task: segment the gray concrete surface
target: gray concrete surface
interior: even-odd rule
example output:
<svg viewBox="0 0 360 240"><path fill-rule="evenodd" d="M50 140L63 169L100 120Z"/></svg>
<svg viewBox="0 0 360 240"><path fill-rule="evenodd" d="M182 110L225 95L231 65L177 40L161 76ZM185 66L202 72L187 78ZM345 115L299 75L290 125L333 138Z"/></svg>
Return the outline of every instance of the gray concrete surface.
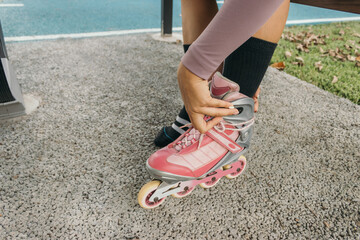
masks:
<svg viewBox="0 0 360 240"><path fill-rule="evenodd" d="M182 104L176 81L176 68L182 53L182 45L156 42L148 34L118 37L9 44L9 55L24 93L35 95L42 99L39 109L31 115L15 120L0 123L0 239L340 239L359 239L360 173L360 107L277 70L269 69L264 80L252 148L248 155L248 169L242 176L234 180L222 179L216 187L208 190L198 188L185 199L168 198L162 207L151 211L140 209L136 200L138 191L150 178L145 169L145 159L156 150L152 141L160 127L171 122Z"/></svg>

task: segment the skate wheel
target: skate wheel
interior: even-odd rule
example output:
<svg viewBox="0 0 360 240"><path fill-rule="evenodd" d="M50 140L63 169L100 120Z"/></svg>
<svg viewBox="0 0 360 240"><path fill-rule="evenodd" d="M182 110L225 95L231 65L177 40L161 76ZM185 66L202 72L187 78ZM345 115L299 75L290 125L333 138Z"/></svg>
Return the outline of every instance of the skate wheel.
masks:
<svg viewBox="0 0 360 240"><path fill-rule="evenodd" d="M163 198L158 200L156 198L154 202L149 201L149 200L152 195L156 190L161 183L161 182L157 180L152 180L154 181L149 182L142 187L138 194L138 202L141 207L145 209L151 209L157 207L164 202L164 201L166 197Z"/></svg>
<svg viewBox="0 0 360 240"><path fill-rule="evenodd" d="M231 173L224 176L229 179L233 179L237 177L242 173L245 168L246 164L246 158L244 156L240 156L242 157L239 157L238 161L240 162L240 166L236 167L237 168L233 170L235 171ZM232 165L226 165L222 168L224 168L224 170L228 170L228 169L232 168Z"/></svg>
<svg viewBox="0 0 360 240"><path fill-rule="evenodd" d="M176 193L172 194L173 197L178 198L182 198L190 194L195 188L196 187L189 187L191 188L185 187L184 191L183 191Z"/></svg>
<svg viewBox="0 0 360 240"><path fill-rule="evenodd" d="M214 172L210 174L209 175L209 176L214 175L209 181L205 182L199 184L201 187L206 189L210 188L214 186L219 182L220 178L216 178L216 173L218 172Z"/></svg>

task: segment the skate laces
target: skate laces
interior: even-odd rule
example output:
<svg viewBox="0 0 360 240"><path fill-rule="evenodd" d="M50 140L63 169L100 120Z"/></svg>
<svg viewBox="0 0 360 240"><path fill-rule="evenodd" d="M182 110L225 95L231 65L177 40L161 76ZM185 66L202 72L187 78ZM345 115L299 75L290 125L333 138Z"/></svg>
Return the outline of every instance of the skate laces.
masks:
<svg viewBox="0 0 360 240"><path fill-rule="evenodd" d="M197 150L201 147L201 143L205 134L202 134L197 130L193 127L191 123L188 124L184 125L179 128L183 128L187 127L190 128L190 131L186 132L181 140L177 141L175 146L174 148L178 151L179 151L197 142L198 142ZM239 123L231 123L222 121L218 123L218 124L214 126L214 129L219 132L223 132L227 130L236 131L240 132L241 131L245 130L252 126L254 123L254 116L253 118L247 121ZM231 126L232 127L227 127L227 126Z"/></svg>
<svg viewBox="0 0 360 240"><path fill-rule="evenodd" d="M187 132L182 139L176 142L176 144L175 149L178 151L185 148L190 145L195 143L195 142L199 141L199 145L198 148L199 148L204 135L205 134L201 134L197 129L193 128L191 123L189 123L179 128L183 128L187 127L191 128L190 131Z"/></svg>

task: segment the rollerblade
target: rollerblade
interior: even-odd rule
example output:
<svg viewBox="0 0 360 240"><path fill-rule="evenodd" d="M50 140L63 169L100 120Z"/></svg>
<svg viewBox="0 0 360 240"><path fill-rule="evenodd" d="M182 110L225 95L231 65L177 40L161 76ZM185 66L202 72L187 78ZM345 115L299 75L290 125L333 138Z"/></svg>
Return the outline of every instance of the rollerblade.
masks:
<svg viewBox="0 0 360 240"><path fill-rule="evenodd" d="M212 97L231 102L238 110L240 114L229 116L225 116L221 122L204 134L202 134L194 128L190 126L188 130L172 143L151 155L146 164L147 169L154 180L144 185L141 189L138 195L138 201L141 207L147 209L151 209L156 207L163 203L166 197L170 195L177 198L181 198L186 196L192 192L197 185L206 188L212 187L224 176L231 179L237 177L244 171L246 164L246 160L243 154L248 150L253 130L254 118L254 100L238 92L241 88L235 83L227 79L217 72L211 81L210 90Z"/></svg>

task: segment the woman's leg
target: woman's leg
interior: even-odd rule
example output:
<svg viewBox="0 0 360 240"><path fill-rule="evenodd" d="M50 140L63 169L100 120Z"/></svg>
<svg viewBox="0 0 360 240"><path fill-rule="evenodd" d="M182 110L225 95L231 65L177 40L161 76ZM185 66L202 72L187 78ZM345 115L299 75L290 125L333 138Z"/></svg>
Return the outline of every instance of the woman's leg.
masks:
<svg viewBox="0 0 360 240"><path fill-rule="evenodd" d="M254 98L255 104L255 111L257 111L258 104L257 99L260 90L259 86L264 76L278 42L285 26L289 8L290 0L285 0L270 18L255 34L242 45L226 58L223 74L226 77L238 83L241 89L240 92L246 95Z"/></svg>
<svg viewBox="0 0 360 240"><path fill-rule="evenodd" d="M189 45L194 42L207 26L211 21L218 11L218 6L215 0L181 0L182 27L183 39L185 45Z"/></svg>
<svg viewBox="0 0 360 240"><path fill-rule="evenodd" d="M255 92L263 77L271 58L273 52L281 36L287 18L290 0L286 0L262 27L248 41L244 43L242 48L240 47L231 54L225 61L224 75L230 79L238 83L241 87L241 92L247 92L251 91ZM190 44L195 41L217 13L218 9L216 1L210 0L182 0L182 18L183 30L184 50L186 52ZM184 107L183 107L172 126L164 127L160 132L154 141L157 146L165 146L177 138L185 129L179 129L183 125L190 122L189 118ZM259 67L263 73L258 74ZM253 84L246 84L253 81L256 82ZM255 80L254 77L254 73L257 73ZM255 91L251 90L256 86ZM252 58L256 59L249 62ZM244 71L248 74L243 75ZM244 57L248 59L243 60Z"/></svg>
<svg viewBox="0 0 360 240"><path fill-rule="evenodd" d="M215 0L181 0L182 27L183 41L184 52L186 53L189 47L200 35L211 21L218 11L218 6ZM165 146L175 140L181 134L187 130L187 128L180 129L180 127L186 124L191 123L189 117L184 107L180 111L175 121L171 126L163 127L157 136L154 141L155 145L161 147Z"/></svg>

